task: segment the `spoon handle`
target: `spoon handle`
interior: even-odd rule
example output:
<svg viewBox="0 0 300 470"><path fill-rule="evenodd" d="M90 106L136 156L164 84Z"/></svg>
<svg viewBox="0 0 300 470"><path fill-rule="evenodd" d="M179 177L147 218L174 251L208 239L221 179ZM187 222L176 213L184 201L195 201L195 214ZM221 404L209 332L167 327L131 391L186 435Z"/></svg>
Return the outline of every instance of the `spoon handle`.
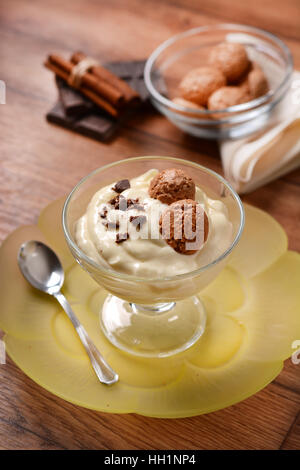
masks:
<svg viewBox="0 0 300 470"><path fill-rule="evenodd" d="M54 296L60 304L68 316L77 332L80 339L82 343L85 348L95 372L100 382L109 385L113 384L117 382L119 378L117 373L109 366L97 348L92 341L84 328L81 324L78 319L75 315L69 303L65 297L61 292L57 292Z"/></svg>

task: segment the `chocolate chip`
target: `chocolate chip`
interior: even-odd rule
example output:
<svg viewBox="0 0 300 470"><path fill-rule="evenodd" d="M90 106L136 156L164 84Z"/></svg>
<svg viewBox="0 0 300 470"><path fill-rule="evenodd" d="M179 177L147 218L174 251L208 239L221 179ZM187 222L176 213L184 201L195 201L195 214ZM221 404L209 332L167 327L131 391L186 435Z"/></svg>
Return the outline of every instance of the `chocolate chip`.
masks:
<svg viewBox="0 0 300 470"><path fill-rule="evenodd" d="M121 243L125 241L129 238L129 234L127 233L121 233L123 234L117 233L116 238L116 243Z"/></svg>
<svg viewBox="0 0 300 470"><path fill-rule="evenodd" d="M112 189L116 192L118 193L122 193L125 190L130 188L130 183L128 179L125 179L118 181Z"/></svg>
<svg viewBox="0 0 300 470"><path fill-rule="evenodd" d="M104 207L99 214L100 217L102 218L106 218L107 216L108 211L106 207Z"/></svg>
<svg viewBox="0 0 300 470"><path fill-rule="evenodd" d="M134 205L138 204L139 200L140 199L128 199L127 202L127 209L129 209L133 207Z"/></svg>
<svg viewBox="0 0 300 470"><path fill-rule="evenodd" d="M139 203L139 198L135 199L128 199L127 202L127 210L135 209L139 211L144 211L144 205Z"/></svg>
<svg viewBox="0 0 300 470"><path fill-rule="evenodd" d="M109 204L113 206L114 209L124 211L131 209L142 210L140 211L144 210L144 206L141 204L139 204L139 199L129 199L131 198L126 199L123 195L118 195L109 201Z"/></svg>
<svg viewBox="0 0 300 470"><path fill-rule="evenodd" d="M113 222L107 221L109 222L103 222L103 225L108 229L115 229L119 228L119 222Z"/></svg>
<svg viewBox="0 0 300 470"><path fill-rule="evenodd" d="M117 209L116 208L117 205L118 207L119 202L119 198L120 198L119 196L115 196L115 197L108 201L109 204L113 206L113 208Z"/></svg>
<svg viewBox="0 0 300 470"><path fill-rule="evenodd" d="M147 220L146 216L142 215L140 216L131 216L129 220L137 229L138 231L145 224Z"/></svg>
<svg viewBox="0 0 300 470"><path fill-rule="evenodd" d="M121 195L117 195L112 199L108 202L113 206L114 209L119 210L125 211L127 208L127 201L125 197Z"/></svg>

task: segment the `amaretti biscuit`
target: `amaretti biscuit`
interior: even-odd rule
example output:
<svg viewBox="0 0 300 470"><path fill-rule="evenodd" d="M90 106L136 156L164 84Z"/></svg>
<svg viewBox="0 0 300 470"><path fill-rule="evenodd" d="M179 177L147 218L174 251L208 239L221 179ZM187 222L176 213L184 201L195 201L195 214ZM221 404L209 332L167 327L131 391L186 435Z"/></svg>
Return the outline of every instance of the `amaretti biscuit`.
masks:
<svg viewBox="0 0 300 470"><path fill-rule="evenodd" d="M149 188L149 193L150 197L157 199L161 202L167 204L171 204L176 201L183 199L195 199L195 184L191 177L188 176L183 170L179 169L171 168L172 169L167 169L160 172L151 180Z"/></svg>
<svg viewBox="0 0 300 470"><path fill-rule="evenodd" d="M179 85L179 90L182 97L186 100L191 101L197 104L202 106L206 106L209 96L216 90L221 87L226 85L226 79L223 73L216 68L207 66L205 67L201 67L191 70L182 80Z"/></svg>
<svg viewBox="0 0 300 470"><path fill-rule="evenodd" d="M247 89L241 88L237 86L226 86L220 88L213 93L209 98L208 103L208 110L220 110L246 102L250 100L250 96Z"/></svg>
<svg viewBox="0 0 300 470"><path fill-rule="evenodd" d="M210 66L218 67L225 76L229 82L234 82L240 79L247 71L250 65L247 53L243 45L236 43L224 42L219 44L212 49L210 53L209 60Z"/></svg>
<svg viewBox="0 0 300 470"><path fill-rule="evenodd" d="M167 244L180 254L191 255L200 250L207 239L209 230L209 223L207 215L201 204L191 199L185 199L173 203L165 210L160 219L160 231Z"/></svg>
<svg viewBox="0 0 300 470"><path fill-rule="evenodd" d="M250 69L248 73L239 86L242 88L249 94L249 99L251 100L262 96L268 92L269 88L268 82L266 77L260 66L256 62L252 62Z"/></svg>

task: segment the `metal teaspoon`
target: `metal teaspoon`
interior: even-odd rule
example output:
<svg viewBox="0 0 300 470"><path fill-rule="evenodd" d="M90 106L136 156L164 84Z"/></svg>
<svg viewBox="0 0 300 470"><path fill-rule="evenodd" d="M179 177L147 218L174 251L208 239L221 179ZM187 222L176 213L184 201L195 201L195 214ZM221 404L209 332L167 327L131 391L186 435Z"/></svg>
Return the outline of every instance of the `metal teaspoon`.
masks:
<svg viewBox="0 0 300 470"><path fill-rule="evenodd" d="M18 255L18 264L23 275L32 286L56 298L70 319L89 357L94 370L100 382L109 385L116 383L119 379L118 375L106 362L73 312L70 305L65 297L60 291L64 281L64 273L63 268L56 254L46 245L38 241L27 241L21 245Z"/></svg>

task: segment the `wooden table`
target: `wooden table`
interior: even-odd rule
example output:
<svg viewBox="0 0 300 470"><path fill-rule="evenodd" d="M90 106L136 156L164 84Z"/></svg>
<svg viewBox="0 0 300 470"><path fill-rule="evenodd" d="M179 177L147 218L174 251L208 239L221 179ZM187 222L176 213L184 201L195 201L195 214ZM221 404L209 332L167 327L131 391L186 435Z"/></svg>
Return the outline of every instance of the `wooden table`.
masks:
<svg viewBox="0 0 300 470"><path fill-rule="evenodd" d="M7 104L0 106L1 138L0 211L0 236L2 240L18 226L35 222L41 209L51 201L67 193L80 178L99 166L124 157L143 155L170 155L186 158L205 165L217 171L222 172L216 144L184 135L163 118L154 113L134 119L121 131L119 137L110 144L102 144L46 123L45 115L57 97L52 76L41 66L47 54L55 51L67 56L73 51L79 49L106 60L146 58L159 43L176 33L196 26L228 21L246 23L267 29L281 37L288 45L293 53L296 67L300 68L300 8L298 0L254 0L250 2L213 0L174 0L170 1L108 0L40 1L10 0L2 9L0 20L0 47L1 79L7 83ZM234 449L300 449L300 367L287 360L283 371L276 380L261 392L239 404L209 415L177 420L151 419L135 415L113 415L94 412L77 407L50 394L28 379L9 359L7 364L0 367L0 448L9 449ZM300 250L299 209L300 187L300 171L298 170L244 198L244 200L268 211L284 226L288 234L291 249Z"/></svg>

